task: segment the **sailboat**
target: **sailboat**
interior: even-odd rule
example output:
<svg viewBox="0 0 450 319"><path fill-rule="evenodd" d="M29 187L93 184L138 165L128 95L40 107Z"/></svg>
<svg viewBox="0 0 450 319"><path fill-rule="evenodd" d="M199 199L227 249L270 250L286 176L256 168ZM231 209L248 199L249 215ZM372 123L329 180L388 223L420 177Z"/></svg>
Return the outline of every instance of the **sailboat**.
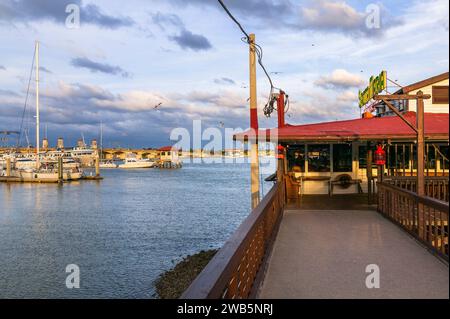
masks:
<svg viewBox="0 0 450 319"><path fill-rule="evenodd" d="M83 171L78 167L64 168L64 163L61 171L54 165L48 165L48 163L41 163L40 144L40 120L39 97L39 43L37 40L35 45L36 87L36 148L35 163L34 167L28 167L21 169L17 167L13 170L12 175L24 182L51 182L80 180L83 176Z"/></svg>

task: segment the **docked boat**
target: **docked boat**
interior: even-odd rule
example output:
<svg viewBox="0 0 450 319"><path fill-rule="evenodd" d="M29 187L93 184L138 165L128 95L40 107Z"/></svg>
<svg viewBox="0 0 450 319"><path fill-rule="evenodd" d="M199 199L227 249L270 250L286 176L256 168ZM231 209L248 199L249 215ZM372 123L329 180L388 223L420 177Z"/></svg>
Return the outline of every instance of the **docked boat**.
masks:
<svg viewBox="0 0 450 319"><path fill-rule="evenodd" d="M155 167L156 164L157 163L148 159L138 159L134 156L127 156L123 164L119 165L119 168L124 169L128 169L147 168L151 168Z"/></svg>
<svg viewBox="0 0 450 319"><path fill-rule="evenodd" d="M12 154L10 156L7 160L12 162L13 169L2 169L2 174L8 177L15 178L19 181L24 182L55 182L79 180L83 178L83 172L78 166L71 156L67 157L61 152L54 154L53 159L46 158L46 154L42 154L40 151L40 128L39 93L39 42L36 42L35 54L36 76L36 153L32 156L24 157L20 155ZM57 163L62 163L62 167ZM58 158L63 158L62 161Z"/></svg>
<svg viewBox="0 0 450 319"><path fill-rule="evenodd" d="M72 157L71 153L59 151L53 151L46 153L42 161L43 163L48 164L52 164L57 165L59 157L60 158L62 158L63 162L63 167L66 168L71 169L80 168L81 164L79 160Z"/></svg>
<svg viewBox="0 0 450 319"><path fill-rule="evenodd" d="M118 168L119 165L115 163L112 161L103 161L105 162L100 162L99 166L100 166L101 169L113 169Z"/></svg>

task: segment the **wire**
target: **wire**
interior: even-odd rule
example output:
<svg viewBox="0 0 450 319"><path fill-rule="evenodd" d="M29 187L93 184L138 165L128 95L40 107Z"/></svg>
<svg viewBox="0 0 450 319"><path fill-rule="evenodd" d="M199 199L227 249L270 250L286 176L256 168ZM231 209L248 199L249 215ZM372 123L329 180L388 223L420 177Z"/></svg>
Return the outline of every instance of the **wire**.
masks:
<svg viewBox="0 0 450 319"><path fill-rule="evenodd" d="M35 61L36 51L36 47L33 56L31 67L28 83L25 102L20 126L19 135L16 148L18 149L19 148L22 136L22 134L24 119L26 111L29 94L32 76Z"/></svg>
<svg viewBox="0 0 450 319"><path fill-rule="evenodd" d="M233 15L223 2L222 0L218 0L219 3L228 15L235 23L241 31L245 36L241 40L246 43L253 46L257 56L258 63L264 72L270 84L270 92L268 100L264 108L264 114L269 118L274 109L270 104L271 103L274 90L279 89L274 86L272 79L269 74L263 62L263 50L261 46L256 43L251 44L249 34L245 30L237 19Z"/></svg>

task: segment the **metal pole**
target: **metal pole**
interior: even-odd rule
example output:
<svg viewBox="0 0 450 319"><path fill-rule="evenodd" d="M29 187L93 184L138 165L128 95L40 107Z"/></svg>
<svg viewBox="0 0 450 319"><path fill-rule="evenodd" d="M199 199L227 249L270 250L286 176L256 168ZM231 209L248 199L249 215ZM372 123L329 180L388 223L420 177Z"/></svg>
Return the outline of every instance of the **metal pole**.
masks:
<svg viewBox="0 0 450 319"><path fill-rule="evenodd" d="M40 160L39 156L40 150L40 125L39 98L39 43L40 42L36 41L36 92L36 168L39 169L40 167Z"/></svg>
<svg viewBox="0 0 450 319"><path fill-rule="evenodd" d="M251 143L251 201L252 209L256 208L260 201L259 178L259 165L258 142L258 129L259 129L257 113L257 97L256 74L256 66L257 62L256 55L255 38L255 34L249 34L249 48L250 78L250 125L255 134L255 138Z"/></svg>
<svg viewBox="0 0 450 319"><path fill-rule="evenodd" d="M424 107L423 92L419 91L417 94L418 97L417 102L417 128L418 132L417 137L417 154L418 158L417 177L417 193L420 197L425 195L424 175L425 165L424 167L425 153L425 149L424 126Z"/></svg>

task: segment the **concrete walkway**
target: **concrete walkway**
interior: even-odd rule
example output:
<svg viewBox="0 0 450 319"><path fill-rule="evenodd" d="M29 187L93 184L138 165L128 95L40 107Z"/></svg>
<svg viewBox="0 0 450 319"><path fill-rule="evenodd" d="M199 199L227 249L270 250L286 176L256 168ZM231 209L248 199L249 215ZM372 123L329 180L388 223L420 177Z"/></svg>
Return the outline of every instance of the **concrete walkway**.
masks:
<svg viewBox="0 0 450 319"><path fill-rule="evenodd" d="M439 260L419 244L409 235L374 211L316 211L293 210L285 212L269 263L263 284L259 293L259 298L272 298L301 299L316 298L320 299L351 298L449 298L449 272L448 265ZM370 264L377 264L380 270L380 289L370 289L366 288L366 267Z"/></svg>

